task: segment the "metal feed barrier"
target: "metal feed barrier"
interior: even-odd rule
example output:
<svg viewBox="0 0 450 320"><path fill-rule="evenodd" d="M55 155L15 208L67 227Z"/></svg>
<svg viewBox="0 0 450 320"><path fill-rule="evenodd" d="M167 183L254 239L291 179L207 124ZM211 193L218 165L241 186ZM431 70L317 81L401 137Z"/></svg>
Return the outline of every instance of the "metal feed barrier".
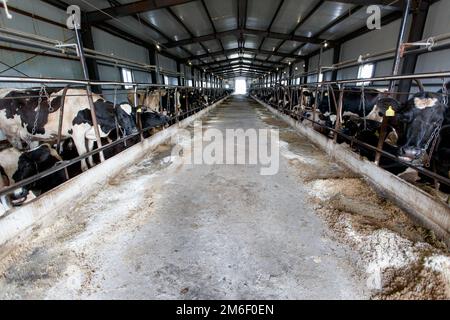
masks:
<svg viewBox="0 0 450 320"><path fill-rule="evenodd" d="M274 96L278 96L281 91L283 95L283 107L278 109L280 98L276 99L274 107L281 112L290 116L296 119L302 118L302 121L307 121L316 126L327 130L333 133L332 137L328 136L336 144L339 136L352 145L356 145L376 153L375 163L378 165L382 156L388 158L401 165L411 168L435 181L435 188L438 189L438 182L450 187L450 179L434 172L423 166L401 160L397 156L383 150L383 145L386 135L386 125L381 125L380 142L376 147L359 140L352 136L348 136L341 131L343 114L344 93L352 90L346 90L346 86L353 85L363 82L382 82L389 81L394 82L400 80L414 80L419 82L424 79L441 79L443 86L442 95L445 102L448 94L445 89L446 79L450 79L450 71L408 75L401 75L369 78L365 79L351 79L332 81L315 82L299 85L267 87L263 85L253 85L252 89L255 94L272 92ZM319 101L319 97L325 92L332 92L328 96L329 99L333 99L337 110L337 115L335 126L331 127L317 121L316 116ZM311 110L306 110L302 105L304 90L314 93L315 98L315 102ZM387 90L380 93L390 96L397 97L404 95L410 95L410 93ZM295 93L301 110L294 111L294 106L292 103ZM364 97L364 90L371 86L359 85L359 91ZM307 111L312 111L313 115L312 119L301 115ZM338 88L339 96L335 97L333 87ZM450 128L448 126L440 128L439 133ZM286 95L290 98L285 101L284 98ZM385 115L384 120L388 120ZM287 107L284 106L287 101Z"/></svg>
<svg viewBox="0 0 450 320"><path fill-rule="evenodd" d="M184 92L186 99L186 111L177 114L169 118L169 124L174 124L208 107L207 105L201 104L198 106L190 106L188 97L188 93L198 89L204 94L215 97L215 100L208 102L212 104L227 96L229 91L225 89L221 89L211 88L205 89L182 86L174 86L158 85L146 83L105 82L101 81L78 80L47 78L33 78L11 77L0 77L0 82L13 83L51 84L56 85L87 86L100 86L104 85L111 86L129 86L133 89L126 89L116 90L116 94L134 92L135 96L135 108L139 108L137 96L138 92L146 92L150 89L163 89L167 91L168 97L170 92ZM142 128L142 124L138 121L138 131L137 133L121 137L114 141L102 147L98 142L98 148L76 158L68 161L62 161L52 168L0 190L0 196L9 195L19 188L23 187L39 180L61 170L65 170L69 167L82 161L94 155L100 155L105 151L121 144L125 144L130 140L139 137L139 141L143 141L143 134L156 127ZM92 93L88 93L88 97L92 102ZM160 106L163 110L162 100L160 95ZM103 163L104 158L100 157Z"/></svg>

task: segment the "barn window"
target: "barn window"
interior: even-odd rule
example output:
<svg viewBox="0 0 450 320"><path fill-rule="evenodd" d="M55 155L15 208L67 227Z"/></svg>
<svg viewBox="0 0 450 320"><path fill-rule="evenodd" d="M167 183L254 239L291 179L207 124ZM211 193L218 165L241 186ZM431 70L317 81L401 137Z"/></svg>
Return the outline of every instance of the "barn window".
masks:
<svg viewBox="0 0 450 320"><path fill-rule="evenodd" d="M366 79L371 78L373 77L374 69L374 64L364 64L359 67L358 74L358 79ZM370 81L365 81L367 82L358 82L357 85L360 86L364 85L365 86L370 84Z"/></svg>
<svg viewBox="0 0 450 320"><path fill-rule="evenodd" d="M170 83L169 84L169 80L168 76L164 76L164 84L169 85Z"/></svg>
<svg viewBox="0 0 450 320"><path fill-rule="evenodd" d="M192 80L188 80L187 83L188 86L191 87L193 86L193 84Z"/></svg>
<svg viewBox="0 0 450 320"><path fill-rule="evenodd" d="M320 73L319 75L318 82L323 82L323 73Z"/></svg>
<svg viewBox="0 0 450 320"><path fill-rule="evenodd" d="M320 73L318 77L318 82L321 83L323 82L324 74L322 73ZM319 87L321 87L320 83L318 86Z"/></svg>
<svg viewBox="0 0 450 320"><path fill-rule="evenodd" d="M122 76L123 82L128 83L132 83L133 81L132 72L131 70L126 68L122 68ZM124 88L127 89L131 89L134 87L125 85Z"/></svg>

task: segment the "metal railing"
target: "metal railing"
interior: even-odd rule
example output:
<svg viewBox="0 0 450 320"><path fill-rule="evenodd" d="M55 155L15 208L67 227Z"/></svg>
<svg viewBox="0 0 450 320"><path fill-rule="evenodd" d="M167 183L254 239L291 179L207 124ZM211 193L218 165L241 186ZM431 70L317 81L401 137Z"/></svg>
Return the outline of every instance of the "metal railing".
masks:
<svg viewBox="0 0 450 320"><path fill-rule="evenodd" d="M342 124L340 120L343 116L343 112L344 92L355 91L361 92L361 94L371 86L355 86L349 89L348 86L363 82L378 82L408 80L440 79L444 87L450 75L450 71L444 71L442 72L434 72L409 75L405 75L374 77L366 79L349 79L333 81L313 82L306 84L284 86L278 85L274 87L266 87L262 85L254 84L251 89L259 93L263 92L272 94L275 99L275 107L279 110L279 102L283 100L283 106L280 111L292 117L301 118L302 121L307 121L318 127L328 130L333 133L333 137L327 136L336 143L339 136L349 143L352 146L357 145L367 150L375 152L378 160L383 156L407 168L411 168L435 181L435 187L437 188L437 182L450 187L450 178L442 176L419 165L404 161L397 156L383 150L384 138L386 129L381 126L380 139L383 143L375 147L357 139L353 136L348 136L342 132ZM316 120L316 116L319 102L319 97L326 91L332 91L334 97L328 97L333 100L336 110L337 119L334 127L330 127ZM315 101L311 108L307 110L306 106L302 106L304 91L309 91L313 94ZM409 95L412 93L387 90L379 93L385 95L397 96L402 95ZM298 104L300 114L294 112L294 105L292 104L293 96L296 91ZM311 110L313 114L312 119L306 117L303 113ZM441 128L441 132L450 129L450 127L446 126ZM443 90L442 95L447 97L448 93ZM333 93L338 89L338 96ZM288 107L284 108L286 102ZM375 161L378 166L379 162Z"/></svg>
<svg viewBox="0 0 450 320"><path fill-rule="evenodd" d="M186 99L186 108L184 111L168 117L167 124L171 125L180 121L208 107L208 105L200 102L194 105L190 105L188 97L190 92L200 92L204 95L213 96L213 100L207 102L211 105L227 97L231 90L219 88L197 88L185 86L159 85L148 83L131 83L107 81L73 80L69 79L8 77L0 77L0 83L4 82L8 83L55 84L77 85L77 88L84 88L89 85L103 85L118 86L122 87L131 85L132 89L121 89L120 92L127 93L147 93L147 89L160 90L166 90L168 97L172 92L185 93ZM106 145L90 151L71 160L59 162L53 167L38 174L4 188L0 189L0 196L9 195L19 188L26 186L48 176L66 169L74 165L95 155L100 155L105 151L122 144L127 144L129 140L140 139L138 143L144 140L143 134L152 129L160 128L166 125L148 127L142 129L140 121L137 120L138 132L120 138ZM162 97L160 94L159 99L160 107L166 109L161 103ZM135 108L142 107L138 105L138 99L135 99ZM71 95L66 96L86 96L89 94L77 95ZM98 95L91 93L91 100L93 95ZM21 91L27 89L17 89Z"/></svg>

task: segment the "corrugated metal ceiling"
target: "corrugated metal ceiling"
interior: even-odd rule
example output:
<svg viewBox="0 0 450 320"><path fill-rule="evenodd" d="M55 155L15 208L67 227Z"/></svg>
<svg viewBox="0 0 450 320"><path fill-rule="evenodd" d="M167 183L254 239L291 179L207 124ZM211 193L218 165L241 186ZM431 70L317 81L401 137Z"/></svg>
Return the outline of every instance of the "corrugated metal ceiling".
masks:
<svg viewBox="0 0 450 320"><path fill-rule="evenodd" d="M175 1L178 5L135 14L131 16L108 19L108 23L144 41L156 41L169 53L183 59L190 59L194 65L239 58L239 53L219 54L224 50L241 49L246 55L242 58L262 60L253 62L260 65L273 66L270 62L293 61L298 54L307 55L318 49L320 45L300 41L276 39L282 34L286 35L293 34L300 36L322 40L335 40L363 27L367 18L366 7L359 7L355 4L318 0L195 0L193 1ZM86 12L103 9L135 2L138 0L71 0L71 3L79 5ZM238 29L238 15L245 16L243 30ZM382 12L383 16L392 13L394 9L383 7ZM220 32L236 30L233 34L220 35ZM239 10L239 4L243 1L245 10ZM173 48L166 49L164 45L173 44ZM260 32L273 32L279 35L264 34ZM277 53L287 54L289 56L277 55ZM173 43L182 40L181 44ZM253 52L245 52L250 48ZM203 56L197 60L195 56Z"/></svg>

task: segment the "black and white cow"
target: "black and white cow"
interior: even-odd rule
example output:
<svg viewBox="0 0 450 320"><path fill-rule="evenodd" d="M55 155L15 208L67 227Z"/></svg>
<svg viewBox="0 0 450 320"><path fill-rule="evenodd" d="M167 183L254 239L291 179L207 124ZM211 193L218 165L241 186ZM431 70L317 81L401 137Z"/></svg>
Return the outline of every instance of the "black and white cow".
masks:
<svg viewBox="0 0 450 320"><path fill-rule="evenodd" d="M392 98L381 98L379 104L392 106L396 111L396 118L400 125L404 125L403 134L399 139L398 144L399 148L398 155L404 161L421 163L428 150L431 145L433 137L438 134L437 130L443 125L448 106L442 102L442 97L439 93L425 92L421 92L416 94L403 106L396 100Z"/></svg>
<svg viewBox="0 0 450 320"><path fill-rule="evenodd" d="M432 146L436 141L436 147L432 155L431 162L431 169L437 173L450 179L450 107L443 100L442 92L435 93L431 92L421 92L414 95L407 103L403 105L398 101L392 98L381 98L378 104L380 106L387 105L395 109L396 113L395 119L397 123L397 130L401 132L396 149L391 152L398 155L399 159L412 163L418 166L423 166L429 157ZM446 193L450 193L450 187L441 183L440 190ZM424 176L419 174L423 182L432 182L430 178Z"/></svg>
<svg viewBox="0 0 450 320"><path fill-rule="evenodd" d="M374 117L376 110L377 101L380 98L381 92L377 90L368 88L364 90L364 94L362 93L361 88L356 87L352 88L345 88L343 97L342 116L351 115L359 117L366 117L367 119L376 120ZM330 89L324 88L323 94L319 100L318 109L322 115L321 120L325 121L325 124L330 127L334 126L337 118L337 103L339 103L340 89L333 85L328 88Z"/></svg>
<svg viewBox="0 0 450 320"><path fill-rule="evenodd" d="M161 97L161 101L163 110L163 114L172 117L178 116L180 113L181 102L180 101L181 94L179 90L171 89L167 89L165 90L166 94L165 94Z"/></svg>
<svg viewBox="0 0 450 320"><path fill-rule="evenodd" d="M48 144L44 144L34 149L23 153L14 148L10 148L0 151L0 170L2 178L0 188L12 185L52 168L62 160L55 150L51 148ZM36 196L49 191L65 182L66 178L64 170L62 169L50 175L16 190L11 196L2 196L1 201L4 212L10 208L12 203L21 203L25 201L29 195L30 190Z"/></svg>
<svg viewBox="0 0 450 320"><path fill-rule="evenodd" d="M52 142L58 137L60 110L64 90L54 89L49 92L49 98L43 96L41 105L38 109L39 90L32 90L1 90L0 95L0 128L5 134L8 140L17 148L23 150L22 140L34 146L40 142ZM61 135L62 139L72 138L80 156L92 150L96 138L86 89L67 89L64 100L64 109ZM97 116L97 120L101 137L105 138L118 126L127 134L137 133L137 127L132 115L132 108L128 103L115 106L111 103L106 101L98 94L92 95ZM86 162L82 161L83 172L88 168ZM90 165L94 166L92 158L89 158Z"/></svg>

